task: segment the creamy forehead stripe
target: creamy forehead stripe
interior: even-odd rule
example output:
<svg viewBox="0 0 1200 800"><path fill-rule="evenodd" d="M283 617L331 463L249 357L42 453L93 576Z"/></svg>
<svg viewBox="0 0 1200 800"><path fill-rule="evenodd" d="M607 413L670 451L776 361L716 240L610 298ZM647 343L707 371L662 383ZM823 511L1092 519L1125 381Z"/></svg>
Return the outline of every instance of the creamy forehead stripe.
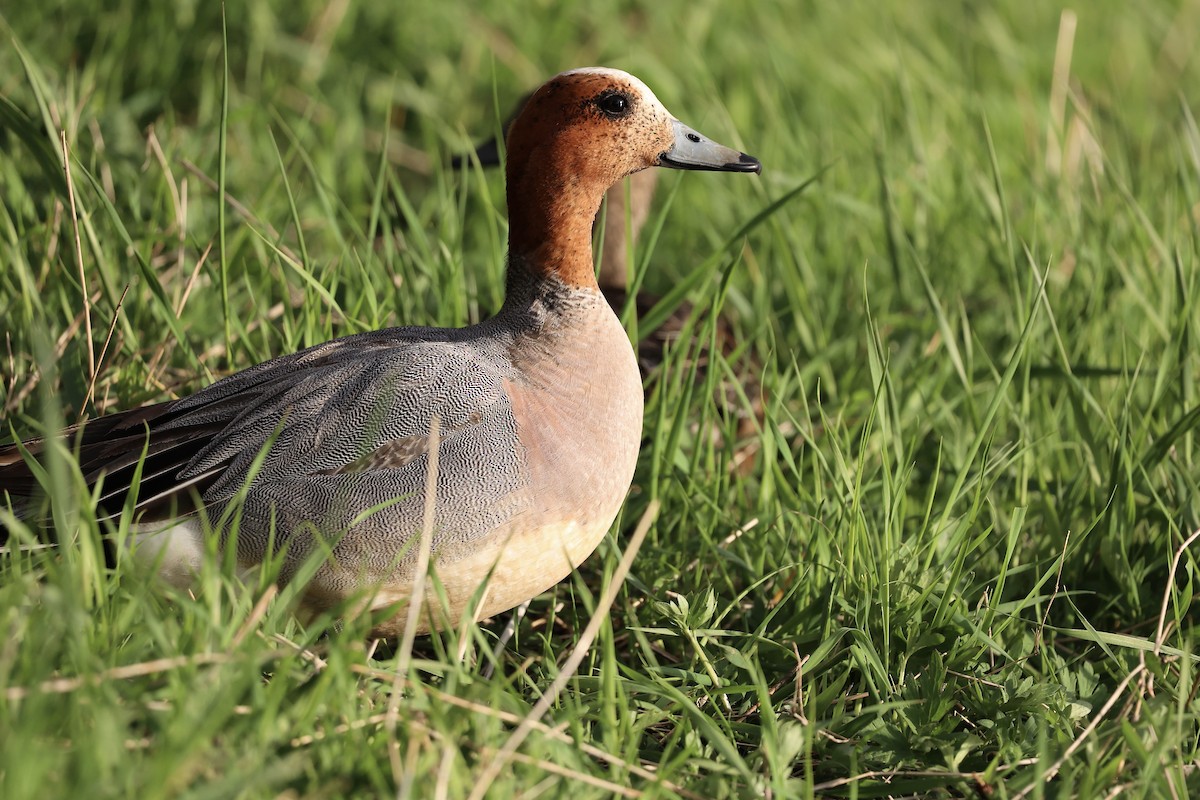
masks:
<svg viewBox="0 0 1200 800"><path fill-rule="evenodd" d="M635 76L626 72L616 69L600 67L589 67L587 68L578 68L561 73L559 77L575 75L596 75L624 81L632 85L645 99L658 105L662 105L654 93L645 83Z"/></svg>

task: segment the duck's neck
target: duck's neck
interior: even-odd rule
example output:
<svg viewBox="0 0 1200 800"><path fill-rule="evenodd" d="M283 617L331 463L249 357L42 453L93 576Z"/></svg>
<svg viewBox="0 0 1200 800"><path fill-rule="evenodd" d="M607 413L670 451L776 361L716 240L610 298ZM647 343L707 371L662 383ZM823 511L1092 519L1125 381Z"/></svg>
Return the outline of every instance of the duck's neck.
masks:
<svg viewBox="0 0 1200 800"><path fill-rule="evenodd" d="M594 270L592 248L592 226L606 187L593 184L578 173L552 167L548 162L530 159L519 165L510 164L507 186L509 217L509 285L515 281L550 282L580 289L598 289Z"/></svg>

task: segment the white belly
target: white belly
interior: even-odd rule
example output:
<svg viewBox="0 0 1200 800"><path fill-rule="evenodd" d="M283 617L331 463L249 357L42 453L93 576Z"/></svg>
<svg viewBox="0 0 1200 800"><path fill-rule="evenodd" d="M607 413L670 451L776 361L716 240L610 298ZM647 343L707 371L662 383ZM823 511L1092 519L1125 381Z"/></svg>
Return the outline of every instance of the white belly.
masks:
<svg viewBox="0 0 1200 800"><path fill-rule="evenodd" d="M149 524L133 525L127 546L137 563L156 572L169 583L179 588L185 589L194 587L204 557L205 547L202 525L198 519L187 519L164 524Z"/></svg>

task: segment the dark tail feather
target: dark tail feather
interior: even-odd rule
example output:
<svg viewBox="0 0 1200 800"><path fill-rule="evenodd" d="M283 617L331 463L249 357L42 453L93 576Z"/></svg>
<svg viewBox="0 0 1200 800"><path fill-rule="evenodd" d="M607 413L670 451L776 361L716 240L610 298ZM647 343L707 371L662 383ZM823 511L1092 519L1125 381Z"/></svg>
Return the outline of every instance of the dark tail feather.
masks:
<svg viewBox="0 0 1200 800"><path fill-rule="evenodd" d="M102 482L100 502L103 519L113 519L125 507L141 466L136 507L140 520L153 521L174 516L181 505L180 500L194 492L201 493L219 477L220 469L211 470L189 481L179 481L178 474L229 422L223 417L210 421L178 424L183 414L174 411L175 402L165 402L99 417L62 431L60 441L76 454L80 471L89 489ZM0 503L11 508L19 518L37 523L36 510L44 491L36 472L21 453L23 448L36 462L43 459L48 444L44 437L0 446ZM0 524L0 539L7 540L7 533Z"/></svg>

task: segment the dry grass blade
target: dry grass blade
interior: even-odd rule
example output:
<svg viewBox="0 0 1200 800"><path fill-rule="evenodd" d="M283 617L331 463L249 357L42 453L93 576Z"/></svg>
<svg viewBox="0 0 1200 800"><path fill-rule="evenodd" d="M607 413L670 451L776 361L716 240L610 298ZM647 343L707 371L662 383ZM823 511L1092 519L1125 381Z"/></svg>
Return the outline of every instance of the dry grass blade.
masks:
<svg viewBox="0 0 1200 800"><path fill-rule="evenodd" d="M1177 571L1183 555L1191 545L1200 539L1200 527L1181 544L1174 554L1169 572L1169 578L1165 588L1156 631L1154 652L1156 656L1160 654L1165 638L1166 615L1168 611L1171 592L1175 585Z"/></svg>
<svg viewBox="0 0 1200 800"><path fill-rule="evenodd" d="M1039 626L1038 634L1033 651L1034 655L1040 651L1044 637L1043 632L1048 620L1050 611L1058 594L1062 592L1062 569L1066 559L1070 536L1070 531L1066 531L1064 538L1056 574L1054 589L1047 603Z"/></svg>
<svg viewBox="0 0 1200 800"><path fill-rule="evenodd" d="M812 788L814 792L824 792L865 781L878 779L882 780L932 778L967 781L980 786L982 779L979 773L929 770L873 770L814 784ZM1031 759L997 768L1002 769L1031 765L1037 760Z"/></svg>
<svg viewBox="0 0 1200 800"><path fill-rule="evenodd" d="M1051 119L1048 125L1045 162L1047 171L1056 175L1061 172L1063 163L1062 140L1065 130L1066 104L1069 87L1071 65L1077 22L1076 12L1066 8L1061 14L1054 59L1053 74L1049 105Z"/></svg>
<svg viewBox="0 0 1200 800"><path fill-rule="evenodd" d="M228 653L200 653L193 655L159 659L114 668L90 675L48 680L34 687L18 686L5 688L5 698L9 701L16 701L35 693L61 694L75 691L87 685L94 685L112 680L125 680L189 666L224 663L234 660Z"/></svg>
<svg viewBox="0 0 1200 800"><path fill-rule="evenodd" d="M125 299L130 287L126 284L116 306L98 359L97 366L91 373L83 406L85 409L87 404L93 401L96 382L100 366L103 365Z"/></svg>
<svg viewBox="0 0 1200 800"><path fill-rule="evenodd" d="M430 562L436 507L438 464L440 445L440 417L435 413L430 420L428 447L428 465L426 473L424 515L406 622L394 673L392 689L388 702L388 717L387 730L390 741L389 752L397 785L402 785L404 773L398 760L398 745L395 739L403 682L408 676L416 633L424 603L425 588Z"/></svg>
<svg viewBox="0 0 1200 800"><path fill-rule="evenodd" d="M94 385L96 377L96 356L94 351L91 312L91 303L87 286L86 272L84 266L82 248L73 181L70 165L70 154L65 130L60 130L60 142L69 203L77 266L84 306L83 313L88 361L88 370L90 385ZM83 416L87 400L79 410L79 417Z"/></svg>
<svg viewBox="0 0 1200 800"><path fill-rule="evenodd" d="M433 532L435 521L440 442L440 417L436 414L431 418L428 442L428 466L426 474L425 497L421 535L413 579L412 594L409 603L405 628L397 661L396 676L406 676L411 662L412 650L423 607L424 596L431 555Z"/></svg>
<svg viewBox="0 0 1200 800"><path fill-rule="evenodd" d="M265 615L270 604L278 594L278 584L272 583L267 588L252 609L250 613L233 638L231 645L235 648L239 646L250 632L255 630Z"/></svg>

